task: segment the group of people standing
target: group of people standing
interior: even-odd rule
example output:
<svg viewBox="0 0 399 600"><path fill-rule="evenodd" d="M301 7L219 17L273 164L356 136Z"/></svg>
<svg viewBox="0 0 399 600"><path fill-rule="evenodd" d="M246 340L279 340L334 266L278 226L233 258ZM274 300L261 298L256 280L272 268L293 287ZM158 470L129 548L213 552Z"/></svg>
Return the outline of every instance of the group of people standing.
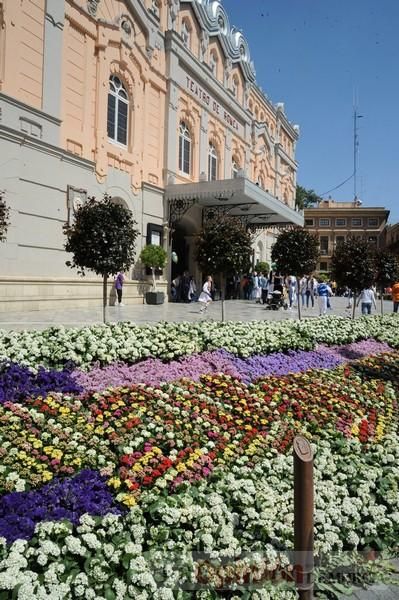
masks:
<svg viewBox="0 0 399 600"><path fill-rule="evenodd" d="M188 271L184 271L182 275L178 275L171 283L171 297L172 301L177 302L182 302L187 303L198 300L197 286L193 276L191 276Z"/></svg>
<svg viewBox="0 0 399 600"><path fill-rule="evenodd" d="M293 275L283 276L272 271L268 274L254 271L251 275L236 276L227 279L226 288L226 298L254 300L258 303L266 305L275 291L281 294L281 305L290 310L300 302L303 309L314 308L317 298L320 315L326 315L328 310L332 310L331 299L336 293L337 287L334 281L329 282L319 281L312 275L304 275L298 279ZM199 301L201 305L200 312L204 312L215 298L215 286L212 276L207 276L199 295L194 278L185 271L182 276L178 276L172 283L172 300L179 302L188 302ZM370 284L363 289L357 299L356 306L361 305L361 311L363 315L371 314L372 307L376 308L376 291ZM392 289L393 309L397 313L399 309L399 282L393 285ZM353 306L353 294L351 289L345 288L344 295L348 300L347 310ZM118 291L118 297L122 294Z"/></svg>

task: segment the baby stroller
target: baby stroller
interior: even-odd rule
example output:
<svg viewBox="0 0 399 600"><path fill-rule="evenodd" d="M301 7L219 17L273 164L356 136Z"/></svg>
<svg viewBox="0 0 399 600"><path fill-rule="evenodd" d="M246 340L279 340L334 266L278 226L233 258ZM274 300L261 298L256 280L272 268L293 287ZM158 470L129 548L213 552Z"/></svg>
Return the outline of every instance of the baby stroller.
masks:
<svg viewBox="0 0 399 600"><path fill-rule="evenodd" d="M276 290L269 294L267 299L266 310L277 310L281 307L287 308L287 305L284 299L282 292L278 290Z"/></svg>

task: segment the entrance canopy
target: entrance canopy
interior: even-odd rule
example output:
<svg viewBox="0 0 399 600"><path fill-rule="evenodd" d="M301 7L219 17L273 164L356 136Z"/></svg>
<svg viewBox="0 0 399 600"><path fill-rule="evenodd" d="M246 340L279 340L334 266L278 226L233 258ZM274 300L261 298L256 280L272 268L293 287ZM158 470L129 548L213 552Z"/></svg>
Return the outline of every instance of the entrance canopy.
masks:
<svg viewBox="0 0 399 600"><path fill-rule="evenodd" d="M169 220L171 225L179 221L188 210L195 204L202 206L204 220L220 214L232 216L240 218L245 225L251 228L257 229L288 226L293 225L303 226L304 222L303 214L294 210L249 180L243 177L238 177L233 179L184 184L173 184L166 186L165 197L168 201L169 207Z"/></svg>

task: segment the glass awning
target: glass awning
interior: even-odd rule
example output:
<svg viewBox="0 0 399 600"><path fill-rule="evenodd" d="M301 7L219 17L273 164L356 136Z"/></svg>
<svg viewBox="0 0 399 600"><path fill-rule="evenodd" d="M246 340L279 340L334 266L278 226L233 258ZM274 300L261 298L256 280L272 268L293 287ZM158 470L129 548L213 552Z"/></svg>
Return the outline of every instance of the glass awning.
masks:
<svg viewBox="0 0 399 600"><path fill-rule="evenodd" d="M267 228L287 226L291 225L304 226L304 214L291 208L249 180L243 177L238 177L233 179L183 184L172 184L167 186L165 190L165 197L169 205L169 221L172 223L176 222L195 204L199 205L209 217L212 212L238 217L247 225L256 228Z"/></svg>

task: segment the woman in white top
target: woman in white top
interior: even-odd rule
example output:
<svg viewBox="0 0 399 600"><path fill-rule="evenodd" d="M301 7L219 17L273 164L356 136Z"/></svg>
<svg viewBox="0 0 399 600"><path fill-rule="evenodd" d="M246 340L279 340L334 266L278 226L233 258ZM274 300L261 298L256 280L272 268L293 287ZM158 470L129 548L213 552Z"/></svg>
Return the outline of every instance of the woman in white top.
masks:
<svg viewBox="0 0 399 600"><path fill-rule="evenodd" d="M202 312L206 310L208 306L209 303L212 302L211 292L212 284L212 277L208 276L203 286L202 291L198 299L203 305L200 310L200 312Z"/></svg>
<svg viewBox="0 0 399 600"><path fill-rule="evenodd" d="M373 303L375 309L377 308L375 298L374 292L371 285L368 287L363 289L361 292L358 300L356 305L357 307L361 301L361 307L362 315L371 315L371 307Z"/></svg>

